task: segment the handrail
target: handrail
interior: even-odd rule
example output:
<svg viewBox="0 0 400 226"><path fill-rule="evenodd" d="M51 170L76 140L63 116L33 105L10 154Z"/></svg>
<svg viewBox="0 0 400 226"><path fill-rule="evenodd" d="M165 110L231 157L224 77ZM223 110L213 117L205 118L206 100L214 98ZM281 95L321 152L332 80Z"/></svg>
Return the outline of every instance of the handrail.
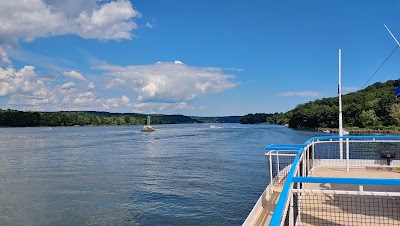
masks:
<svg viewBox="0 0 400 226"><path fill-rule="evenodd" d="M269 150L298 150L305 147L307 145L303 144L272 144L268 146L264 149Z"/></svg>
<svg viewBox="0 0 400 226"><path fill-rule="evenodd" d="M295 147L286 147L288 146L279 147L273 146L275 147L266 147L265 150L274 151L285 151L283 150L289 151L293 150L295 151L303 148Z"/></svg>
<svg viewBox="0 0 400 226"><path fill-rule="evenodd" d="M281 193L273 215L270 222L270 225L279 225L282 220L283 214L285 207L288 198L292 183L297 182L306 182L307 180L311 181L316 179L305 179L306 177L295 177L296 169L300 161L300 158L304 151L308 146L316 141L327 140L340 139L344 139L348 138L354 140L386 140L395 139L400 141L400 136L320 136L318 137L314 137L308 140L302 144L272 144L267 147L266 146L266 150L299 150L293 162L290 170L288 174ZM396 184L397 186L400 182L400 180L396 179L391 180L385 179L380 179L374 178L377 180L371 179L363 179L364 183L367 184L380 182L384 184L391 185ZM359 184L360 180L354 180L354 178L341 178L341 182L337 178L333 179L339 182L349 183L353 182ZM321 178L321 181L325 179L326 181L333 180L332 178Z"/></svg>
<svg viewBox="0 0 400 226"><path fill-rule="evenodd" d="M400 179L392 178L388 179L378 178L350 178L318 177L293 177L292 180L293 183L326 183L343 184L347 184L368 185L373 185L396 186L400 186Z"/></svg>
<svg viewBox="0 0 400 226"><path fill-rule="evenodd" d="M281 198L284 197L288 197L293 177L294 177L296 167L304 150L303 148L299 148L298 151L297 155L294 160L291 168L287 176L287 178L285 182L277 204L275 208L275 211L271 218L270 225L279 225L280 221L281 221L284 209L286 202L286 198Z"/></svg>
<svg viewBox="0 0 400 226"><path fill-rule="evenodd" d="M340 138L345 139L347 138L352 139L359 140L378 139L382 140L393 139L400 139L400 136L397 135L389 136L375 135L377 136L320 136L311 138L305 142L304 141L304 145L306 145L314 141L321 140L340 139Z"/></svg>

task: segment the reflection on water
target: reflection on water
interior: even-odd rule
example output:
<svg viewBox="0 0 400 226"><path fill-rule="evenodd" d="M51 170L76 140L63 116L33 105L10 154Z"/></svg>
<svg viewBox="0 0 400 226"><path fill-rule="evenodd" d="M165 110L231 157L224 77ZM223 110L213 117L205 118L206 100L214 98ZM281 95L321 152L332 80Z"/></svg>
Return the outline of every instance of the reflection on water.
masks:
<svg viewBox="0 0 400 226"><path fill-rule="evenodd" d="M260 125L215 124L215 128L202 124L187 124L183 125L158 125L155 133L141 133L141 126L123 127L70 127L38 128L0 128L0 224L24 225L72 224L155 225L240 225L244 220L268 182L264 153L264 147L272 143L301 143L318 133L295 131L282 126Z"/></svg>

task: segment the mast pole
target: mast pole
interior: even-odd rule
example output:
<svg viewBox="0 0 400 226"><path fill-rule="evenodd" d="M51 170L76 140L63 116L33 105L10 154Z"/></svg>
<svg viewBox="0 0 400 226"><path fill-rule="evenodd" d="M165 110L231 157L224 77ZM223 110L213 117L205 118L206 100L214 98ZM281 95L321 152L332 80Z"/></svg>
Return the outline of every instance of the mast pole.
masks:
<svg viewBox="0 0 400 226"><path fill-rule="evenodd" d="M341 49L339 49L339 61L338 78L338 88L339 106L339 136L342 136L343 134L342 114L342 107L341 90Z"/></svg>
<svg viewBox="0 0 400 226"><path fill-rule="evenodd" d="M341 90L341 49L339 49L338 56L339 57L338 62L339 60L338 67L338 89L339 107L339 136L341 137L343 136L343 132L342 115L342 109ZM344 139L340 138L339 146L340 156L341 161L343 158L343 140Z"/></svg>

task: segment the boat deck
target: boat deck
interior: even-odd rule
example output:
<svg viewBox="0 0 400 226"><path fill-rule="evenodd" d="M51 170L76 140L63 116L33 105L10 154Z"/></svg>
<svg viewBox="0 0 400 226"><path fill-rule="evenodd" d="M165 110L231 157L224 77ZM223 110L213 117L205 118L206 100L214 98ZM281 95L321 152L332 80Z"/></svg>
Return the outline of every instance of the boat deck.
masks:
<svg viewBox="0 0 400 226"><path fill-rule="evenodd" d="M397 172L397 168L393 167L350 167L350 169L347 173L345 167L324 166L322 167L318 167L313 171L311 176L318 177L323 177L346 178L387 178L400 179L400 172ZM307 184L305 188L310 189L320 189L339 190L358 191L360 186L356 185L321 184ZM395 186L371 186L364 186L364 191L400 192L399 187Z"/></svg>
<svg viewBox="0 0 400 226"><path fill-rule="evenodd" d="M309 194L301 199L301 221L300 225L347 225L350 219L353 225L400 225L400 214L399 209L400 201L400 197L388 197L382 202L382 198L372 197L372 199L362 196L344 195L320 193L318 194ZM358 178L391 178L400 179L400 173L397 168L379 167L351 167L348 173L345 167L321 166L316 168L312 172L312 177ZM269 225L272 216L282 190L282 185L275 188L273 193L268 197L263 209L258 216L257 220L253 225ZM320 184L305 184L303 189L330 190L360 191L360 185L328 184L330 183ZM400 192L399 187L393 186L370 186L362 186L362 191L385 192Z"/></svg>

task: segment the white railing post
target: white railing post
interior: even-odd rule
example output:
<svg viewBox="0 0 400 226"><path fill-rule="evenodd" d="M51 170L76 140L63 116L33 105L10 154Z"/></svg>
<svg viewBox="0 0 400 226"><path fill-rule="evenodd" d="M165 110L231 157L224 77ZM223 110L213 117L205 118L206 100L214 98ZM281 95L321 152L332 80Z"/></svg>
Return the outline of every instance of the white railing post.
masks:
<svg viewBox="0 0 400 226"><path fill-rule="evenodd" d="M270 170L270 184L272 185L273 183L272 167L272 159L271 152L273 151L269 151L268 154L269 154L269 158L270 168L269 166ZM270 186L270 189L273 189L273 187L274 186ZM271 193L274 191L272 190L268 191Z"/></svg>
<svg viewBox="0 0 400 226"><path fill-rule="evenodd" d="M313 165L311 169L313 170L314 166L314 162L315 152L315 144L313 140L312 145L312 165Z"/></svg>
<svg viewBox="0 0 400 226"><path fill-rule="evenodd" d="M307 167L306 169L307 175L305 176L308 176L310 168L310 163L309 159L310 153L309 154L310 150L310 146L308 146L306 150L306 163Z"/></svg>
<svg viewBox="0 0 400 226"><path fill-rule="evenodd" d="M297 193L297 215L295 223L297 225L301 223L301 219L300 206L300 193ZM304 189L304 188L305 187L301 188Z"/></svg>
<svg viewBox="0 0 400 226"><path fill-rule="evenodd" d="M346 171L349 172L349 138L346 138Z"/></svg>
<svg viewBox="0 0 400 226"><path fill-rule="evenodd" d="M279 164L280 166L279 157L279 151L276 151L277 165L277 174L279 174L280 170Z"/></svg>
<svg viewBox="0 0 400 226"><path fill-rule="evenodd" d="M293 205L294 207L293 198L293 194L295 193L291 192L289 193L290 199L289 214L289 226L293 226L294 224L294 214Z"/></svg>
<svg viewBox="0 0 400 226"><path fill-rule="evenodd" d="M306 177L306 173L305 175L306 171L306 166L305 161L306 163L305 158L306 160L306 156L303 151L302 157L302 161L301 159L302 163L302 176L305 177Z"/></svg>
<svg viewBox="0 0 400 226"><path fill-rule="evenodd" d="M341 137L339 140L339 145L340 159L341 160L343 160L343 140ZM341 164L343 164L342 161L341 162Z"/></svg>

